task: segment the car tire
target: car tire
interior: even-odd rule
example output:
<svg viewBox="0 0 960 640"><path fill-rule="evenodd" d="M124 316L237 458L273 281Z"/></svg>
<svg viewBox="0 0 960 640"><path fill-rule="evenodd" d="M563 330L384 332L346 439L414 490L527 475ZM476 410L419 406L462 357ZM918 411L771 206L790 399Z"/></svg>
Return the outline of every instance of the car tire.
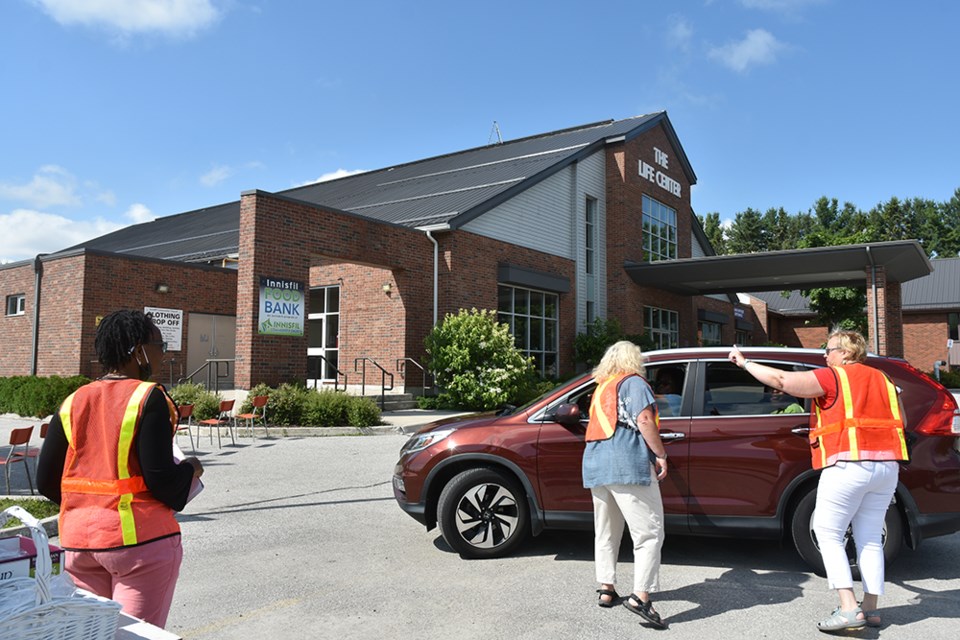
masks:
<svg viewBox="0 0 960 640"><path fill-rule="evenodd" d="M826 573L812 524L815 508L817 492L815 488L802 497L795 508L791 523L791 532L795 547L800 556L814 571L818 576L825 577ZM890 564L898 555L902 547L904 530L902 517L896 505L892 503L886 512L883 536L883 551L886 564ZM845 544L854 581L860 579L859 568L857 564L855 542L848 527Z"/></svg>
<svg viewBox="0 0 960 640"><path fill-rule="evenodd" d="M524 492L514 479L501 471L489 468L477 468L464 471L454 476L441 492L437 508L440 533L449 546L464 558L480 559L501 557L509 554L526 539L529 529L529 516Z"/></svg>

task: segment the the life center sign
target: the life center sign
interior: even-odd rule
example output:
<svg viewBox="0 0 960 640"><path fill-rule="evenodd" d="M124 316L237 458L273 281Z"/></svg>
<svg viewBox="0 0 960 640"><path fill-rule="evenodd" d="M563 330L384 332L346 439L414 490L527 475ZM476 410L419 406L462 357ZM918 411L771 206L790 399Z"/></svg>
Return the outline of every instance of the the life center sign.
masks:
<svg viewBox="0 0 960 640"><path fill-rule="evenodd" d="M653 166L648 164L642 159L639 162L639 175L662 188L677 197L681 197L682 189L680 183L667 175L662 171ZM669 159L668 154L653 146L655 163L664 169L668 169Z"/></svg>
<svg viewBox="0 0 960 640"><path fill-rule="evenodd" d="M258 333L265 335L277 335L302 336L304 332L305 309L304 304L304 286L302 282L292 281L278 278L260 277L260 287Z"/></svg>

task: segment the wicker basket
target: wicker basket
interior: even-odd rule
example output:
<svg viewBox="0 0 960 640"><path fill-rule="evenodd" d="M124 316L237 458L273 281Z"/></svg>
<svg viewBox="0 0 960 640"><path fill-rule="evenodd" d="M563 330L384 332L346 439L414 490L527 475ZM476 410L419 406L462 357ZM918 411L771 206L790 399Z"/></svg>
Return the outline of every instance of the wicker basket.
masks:
<svg viewBox="0 0 960 640"><path fill-rule="evenodd" d="M37 552L35 576L31 578L17 578L0 582L0 640L111 640L115 638L121 605L115 601L84 593L66 597L55 596L51 594L52 567L47 536L39 521L21 507L13 506L3 511L0 517L0 525L10 516L20 519L29 529Z"/></svg>

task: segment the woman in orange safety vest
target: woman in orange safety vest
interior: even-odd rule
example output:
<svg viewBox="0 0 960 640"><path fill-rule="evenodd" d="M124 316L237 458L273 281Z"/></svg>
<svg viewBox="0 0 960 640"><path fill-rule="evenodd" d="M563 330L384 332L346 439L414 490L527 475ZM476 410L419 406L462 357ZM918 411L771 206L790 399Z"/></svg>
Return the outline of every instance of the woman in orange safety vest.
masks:
<svg viewBox="0 0 960 640"><path fill-rule="evenodd" d="M615 591L616 563L625 521L629 528L634 545L634 574L633 591L623 602L624 606L658 627L665 627L650 598L650 592L658 589L660 553L664 537L664 516L658 481L665 477L667 470L667 454L659 435L656 402L649 385L644 378L643 357L639 347L629 341L620 341L609 347L594 372L597 387L593 393L582 464L583 486L591 490L594 508L596 577L600 584L598 605L611 608L619 597Z"/></svg>
<svg viewBox="0 0 960 640"><path fill-rule="evenodd" d="M900 461L909 459L904 435L905 419L897 389L883 372L866 365L866 343L862 335L854 331L836 330L830 334L825 351L827 367L811 371L785 371L749 360L735 347L729 354L730 360L767 385L798 397L816 398L810 434L813 469L821 469L813 523L830 587L838 592L840 606L816 626L822 631L829 632L881 625L877 602L884 589L884 563L882 536L885 515L897 485ZM844 546L844 535L852 523L863 589L862 603L858 603L853 588L852 576Z"/></svg>
<svg viewBox="0 0 960 640"><path fill-rule="evenodd" d="M179 526L173 514L184 507L193 479L203 474L202 464L194 457L175 462L172 443L178 421L177 408L161 386L148 380L152 374L152 363L160 363L166 348L159 330L148 316L138 311L117 311L101 319L95 338L96 353L107 374L82 387L65 400L51 422L38 462L38 487L45 496L60 505L59 529L60 545L66 549L65 568L79 587L121 603L125 612L161 627L165 626L182 558Z"/></svg>

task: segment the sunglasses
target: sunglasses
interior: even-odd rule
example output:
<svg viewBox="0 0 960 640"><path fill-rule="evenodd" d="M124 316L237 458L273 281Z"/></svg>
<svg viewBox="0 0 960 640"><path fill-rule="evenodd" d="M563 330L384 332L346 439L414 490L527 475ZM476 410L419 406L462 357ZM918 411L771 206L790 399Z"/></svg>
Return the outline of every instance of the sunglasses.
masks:
<svg viewBox="0 0 960 640"><path fill-rule="evenodd" d="M829 347L824 350L825 355L829 355L830 352L836 350L843 350L843 348L841 347Z"/></svg>

